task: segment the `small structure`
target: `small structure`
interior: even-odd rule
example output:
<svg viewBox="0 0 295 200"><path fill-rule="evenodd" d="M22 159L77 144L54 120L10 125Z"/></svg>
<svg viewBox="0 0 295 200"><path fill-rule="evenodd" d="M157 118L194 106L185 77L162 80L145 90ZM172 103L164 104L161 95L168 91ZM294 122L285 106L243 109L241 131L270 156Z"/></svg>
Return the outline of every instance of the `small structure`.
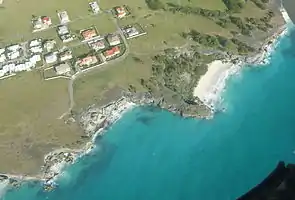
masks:
<svg viewBox="0 0 295 200"><path fill-rule="evenodd" d="M31 47L40 46L42 42L42 39L40 38L32 40L29 42L29 47Z"/></svg>
<svg viewBox="0 0 295 200"><path fill-rule="evenodd" d="M70 72L71 70L70 66L66 63L63 63L54 67L55 70L57 75L60 75L65 74Z"/></svg>
<svg viewBox="0 0 295 200"><path fill-rule="evenodd" d="M71 33L70 32L67 26L63 25L59 26L57 28L58 35L61 36L67 34Z"/></svg>
<svg viewBox="0 0 295 200"><path fill-rule="evenodd" d="M99 40L92 42L88 43L90 47L91 48L95 50L96 51L98 51L104 49L106 47L105 44L104 40Z"/></svg>
<svg viewBox="0 0 295 200"><path fill-rule="evenodd" d="M69 34L67 34L60 36L60 37L63 43L66 43L74 40L74 39L73 35Z"/></svg>
<svg viewBox="0 0 295 200"><path fill-rule="evenodd" d="M69 42L73 40L74 39L72 34L70 34L70 32L67 26L63 25L61 27L60 25L57 29L58 34L63 43Z"/></svg>
<svg viewBox="0 0 295 200"><path fill-rule="evenodd" d="M95 29L96 28L91 28L83 31L81 31L81 34L84 39L85 40L89 40L99 35L97 33Z"/></svg>
<svg viewBox="0 0 295 200"><path fill-rule="evenodd" d="M69 22L70 22L70 21L67 11L60 11L62 12L58 12L58 16L61 24L65 24Z"/></svg>
<svg viewBox="0 0 295 200"><path fill-rule="evenodd" d="M124 30L125 35L126 34L128 38L135 37L133 36L139 35L139 31L134 27L133 26L129 27L125 29Z"/></svg>
<svg viewBox="0 0 295 200"><path fill-rule="evenodd" d="M42 30L47 28L52 25L52 22L50 17L46 16L41 16L43 17L37 17L37 18L32 20L33 27L35 31L38 30Z"/></svg>
<svg viewBox="0 0 295 200"><path fill-rule="evenodd" d="M12 52L8 52L7 55L8 59L11 60L15 59L20 57L20 52L18 51L10 51Z"/></svg>
<svg viewBox="0 0 295 200"><path fill-rule="evenodd" d="M0 54L0 63L1 63L5 62L7 58L6 57L4 53Z"/></svg>
<svg viewBox="0 0 295 200"><path fill-rule="evenodd" d="M119 54L120 54L120 48L117 46L114 47L104 52L104 55L106 59L109 59Z"/></svg>
<svg viewBox="0 0 295 200"><path fill-rule="evenodd" d="M54 40L48 40L44 42L43 47L44 48L45 48L47 52L49 52L53 50L56 44L56 41Z"/></svg>
<svg viewBox="0 0 295 200"><path fill-rule="evenodd" d="M69 60L73 58L72 53L70 50L68 50L61 52L59 55L60 61L63 61L61 62L68 60Z"/></svg>
<svg viewBox="0 0 295 200"><path fill-rule="evenodd" d="M91 2L90 1L89 5L92 10L93 13L96 14L100 11L100 9L97 2L95 1Z"/></svg>
<svg viewBox="0 0 295 200"><path fill-rule="evenodd" d="M97 57L93 55L89 55L91 56L87 56L78 60L77 63L82 69L84 66L88 67L86 66L90 66L97 63L98 61Z"/></svg>
<svg viewBox="0 0 295 200"><path fill-rule="evenodd" d="M29 61L35 65L36 63L42 60L41 55L39 54L36 54L32 55L29 59Z"/></svg>
<svg viewBox="0 0 295 200"><path fill-rule="evenodd" d="M121 7L115 7L115 11L117 18L122 18L126 16L127 14L126 10L124 6L119 6Z"/></svg>
<svg viewBox="0 0 295 200"><path fill-rule="evenodd" d="M46 16L42 16L41 19L43 24L47 26L53 25L52 24L52 22L50 17Z"/></svg>
<svg viewBox="0 0 295 200"><path fill-rule="evenodd" d="M0 48L0 54L6 53L5 52L5 48Z"/></svg>
<svg viewBox="0 0 295 200"><path fill-rule="evenodd" d="M55 52L47 54L44 56L45 61L47 64L51 64L57 61L58 57L57 59L57 56Z"/></svg>
<svg viewBox="0 0 295 200"><path fill-rule="evenodd" d="M113 46L117 45L121 43L120 38L117 34L111 34L107 36L107 40L110 45Z"/></svg>
<svg viewBox="0 0 295 200"><path fill-rule="evenodd" d="M41 45L37 46L30 47L29 51L30 49L30 52L35 53L42 53L43 51L43 49Z"/></svg>
<svg viewBox="0 0 295 200"><path fill-rule="evenodd" d="M14 45L7 46L6 49L8 51L13 51L11 52L17 51L22 47L18 44L14 44Z"/></svg>

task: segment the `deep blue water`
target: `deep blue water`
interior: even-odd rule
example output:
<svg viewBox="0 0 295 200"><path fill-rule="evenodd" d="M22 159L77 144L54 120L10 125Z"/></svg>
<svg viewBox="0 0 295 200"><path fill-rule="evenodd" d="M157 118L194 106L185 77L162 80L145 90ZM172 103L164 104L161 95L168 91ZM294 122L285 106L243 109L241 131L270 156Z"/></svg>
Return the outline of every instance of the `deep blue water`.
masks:
<svg viewBox="0 0 295 200"><path fill-rule="evenodd" d="M244 193L266 177L274 168L279 160L295 163L295 105L295 32L292 32L281 40L272 57L270 64L264 67L246 68L238 75L231 78L224 96L227 111L217 115L211 120L184 119L165 111L146 107L137 108L127 114L113 126L101 140L97 142L97 149L88 156L84 157L66 171L60 181L60 187L53 192L43 193L39 184L28 184L17 190L7 191L3 199L8 200L41 200L45 199L56 200L116 200L120 199L129 200L191 200L227 200L234 199Z"/></svg>

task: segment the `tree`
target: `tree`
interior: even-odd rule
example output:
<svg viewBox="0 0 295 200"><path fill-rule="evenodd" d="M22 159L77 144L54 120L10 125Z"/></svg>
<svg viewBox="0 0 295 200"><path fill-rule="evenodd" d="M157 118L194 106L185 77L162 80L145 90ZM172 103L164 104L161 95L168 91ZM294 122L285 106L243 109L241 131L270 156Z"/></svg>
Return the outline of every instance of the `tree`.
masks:
<svg viewBox="0 0 295 200"><path fill-rule="evenodd" d="M159 0L145 0L146 3L149 8L149 9L154 10L159 10L164 8L164 4Z"/></svg>

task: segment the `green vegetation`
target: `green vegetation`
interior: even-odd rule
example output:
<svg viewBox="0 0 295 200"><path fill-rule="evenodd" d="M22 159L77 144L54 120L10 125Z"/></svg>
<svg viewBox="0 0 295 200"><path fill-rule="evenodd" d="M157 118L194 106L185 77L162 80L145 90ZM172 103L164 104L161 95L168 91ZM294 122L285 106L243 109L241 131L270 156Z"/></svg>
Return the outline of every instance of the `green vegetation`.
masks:
<svg viewBox="0 0 295 200"><path fill-rule="evenodd" d="M145 0L146 3L148 7L152 10L157 10L162 9L164 8L164 4L159 0Z"/></svg>
<svg viewBox="0 0 295 200"><path fill-rule="evenodd" d="M244 3L244 1L242 0L223 0L223 1L227 8L230 12L240 12L243 7Z"/></svg>
<svg viewBox="0 0 295 200"><path fill-rule="evenodd" d="M48 81L44 81L40 73L36 71L34 72L24 72L8 79L2 80L0 85L1 97L0 112L5 114L0 116L0 157L2 161L0 167L0 172L34 174L40 170L40 167L43 163L44 155L56 148L63 147L76 148L81 145L79 142L81 134L79 127L75 124L65 124L63 120L58 119L62 114L68 110L69 102L67 91L68 82L63 79Z"/></svg>

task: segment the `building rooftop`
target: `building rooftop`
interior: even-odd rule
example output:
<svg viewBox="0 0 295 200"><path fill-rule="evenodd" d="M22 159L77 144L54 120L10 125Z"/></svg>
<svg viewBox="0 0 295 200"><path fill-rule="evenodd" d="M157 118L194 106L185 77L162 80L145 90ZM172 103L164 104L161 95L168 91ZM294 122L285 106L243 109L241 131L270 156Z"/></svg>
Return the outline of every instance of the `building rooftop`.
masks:
<svg viewBox="0 0 295 200"><path fill-rule="evenodd" d="M43 16L42 18L41 16L42 23L49 26L49 25L53 25L52 24L51 18L47 16Z"/></svg>
<svg viewBox="0 0 295 200"><path fill-rule="evenodd" d="M97 36L96 30L94 29L90 29L86 30L81 32L81 33L84 39L87 40Z"/></svg>
<svg viewBox="0 0 295 200"><path fill-rule="evenodd" d="M120 42L120 37L116 34L111 34L107 36L107 39L110 45L116 45L120 44L121 40Z"/></svg>
<svg viewBox="0 0 295 200"><path fill-rule="evenodd" d="M58 14L60 21L62 24L67 23L70 21L69 18L67 11L60 11L62 12L58 12Z"/></svg>
<svg viewBox="0 0 295 200"><path fill-rule="evenodd" d="M64 35L69 33L69 30L67 26L63 25L62 26L58 26L57 29L59 35Z"/></svg>
<svg viewBox="0 0 295 200"><path fill-rule="evenodd" d="M112 48L111 49L104 52L104 56L107 58L109 58L113 56L118 54L119 52L120 54L120 50L118 46L116 46Z"/></svg>
<svg viewBox="0 0 295 200"><path fill-rule="evenodd" d="M88 56L78 60L78 62L80 66L84 66L87 65L87 66L97 63L98 61L96 56L91 56L93 55L89 56Z"/></svg>
<svg viewBox="0 0 295 200"><path fill-rule="evenodd" d="M46 63L49 64L53 63L57 61L57 55L54 53L50 53L44 56L44 58Z"/></svg>
<svg viewBox="0 0 295 200"><path fill-rule="evenodd" d="M55 66L55 68L57 75L60 75L65 74L71 71L71 70L70 66L66 63L62 63L62 64Z"/></svg>

